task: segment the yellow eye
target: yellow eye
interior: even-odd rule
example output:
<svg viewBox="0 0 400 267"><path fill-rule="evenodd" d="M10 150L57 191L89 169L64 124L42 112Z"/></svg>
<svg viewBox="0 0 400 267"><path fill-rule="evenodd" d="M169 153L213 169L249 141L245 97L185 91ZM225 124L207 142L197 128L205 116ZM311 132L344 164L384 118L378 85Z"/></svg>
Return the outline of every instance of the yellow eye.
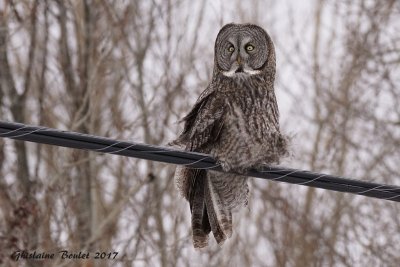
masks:
<svg viewBox="0 0 400 267"><path fill-rule="evenodd" d="M245 47L247 51L253 51L254 50L254 46L252 45L248 45Z"/></svg>
<svg viewBox="0 0 400 267"><path fill-rule="evenodd" d="M229 52L232 52L236 49L232 46L230 46L228 49Z"/></svg>

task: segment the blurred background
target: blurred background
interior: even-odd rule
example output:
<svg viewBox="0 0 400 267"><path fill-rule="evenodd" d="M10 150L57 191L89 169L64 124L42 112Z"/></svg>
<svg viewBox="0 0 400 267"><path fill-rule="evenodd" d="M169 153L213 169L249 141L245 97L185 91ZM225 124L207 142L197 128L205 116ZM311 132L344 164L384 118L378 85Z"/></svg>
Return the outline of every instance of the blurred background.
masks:
<svg viewBox="0 0 400 267"><path fill-rule="evenodd" d="M0 120L20 122L163 146L175 137L183 127L176 122L185 115L209 82L212 74L214 41L221 26L229 22L258 24L267 30L274 41L277 52L277 72L276 89L281 115L281 131L292 136L291 155L281 165L400 186L400 1L356 0L275 1L271 0L227 1L210 0L196 1L170 0L135 1L85 0L81 1L43 0L18 1L2 0L0 6ZM0 266L353 266L397 266L400 261L400 205L394 202L251 178L251 195L249 206L234 217L234 236L219 248L213 240L207 250L195 251L192 247L189 204L175 190L173 175L175 166L123 157L10 140L0 138ZM42 252L119 252L115 260L33 260L11 261L10 254L19 250Z"/></svg>

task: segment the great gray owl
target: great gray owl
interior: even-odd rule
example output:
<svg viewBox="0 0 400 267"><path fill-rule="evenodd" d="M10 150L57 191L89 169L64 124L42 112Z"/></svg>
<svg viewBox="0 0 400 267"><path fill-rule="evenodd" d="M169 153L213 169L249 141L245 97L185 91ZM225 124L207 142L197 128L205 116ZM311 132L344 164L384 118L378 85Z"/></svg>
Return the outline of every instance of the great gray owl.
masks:
<svg viewBox="0 0 400 267"><path fill-rule="evenodd" d="M218 245L232 235L232 212L243 206L247 205L248 193L247 177L243 175L248 168L276 162L287 153L287 138L280 133L278 108L274 91L275 67L275 55L274 46L269 35L261 27L250 24L227 24L219 31L215 44L214 68L212 81L202 93L190 113L181 120L185 122L183 132L173 143L183 145L188 150L210 154L216 158L225 172L235 172L236 174L206 170L178 167L175 174L178 189L189 202L192 215L193 242L195 248L201 248L208 245L208 234L212 231Z"/></svg>

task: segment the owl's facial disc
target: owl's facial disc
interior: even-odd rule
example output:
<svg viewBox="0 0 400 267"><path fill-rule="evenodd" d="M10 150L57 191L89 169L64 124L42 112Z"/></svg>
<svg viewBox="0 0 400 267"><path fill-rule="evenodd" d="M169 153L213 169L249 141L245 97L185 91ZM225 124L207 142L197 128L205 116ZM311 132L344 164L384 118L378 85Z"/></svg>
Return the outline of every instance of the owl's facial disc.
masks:
<svg viewBox="0 0 400 267"><path fill-rule="evenodd" d="M234 34L234 35L227 38L225 45L226 52L224 54L224 60L219 61L220 65L222 74L227 77L236 77L245 78L245 77L259 74L262 72L255 62L254 60L258 58L258 54L262 48L256 41L252 36L243 36L243 34L238 35Z"/></svg>
<svg viewBox="0 0 400 267"><path fill-rule="evenodd" d="M237 77L244 78L256 75L263 75L269 71L273 71L275 67L275 58L273 49L273 45L267 33L260 26L249 24L231 24L224 25L218 34L215 44L215 63L214 70L224 76L233 78Z"/></svg>

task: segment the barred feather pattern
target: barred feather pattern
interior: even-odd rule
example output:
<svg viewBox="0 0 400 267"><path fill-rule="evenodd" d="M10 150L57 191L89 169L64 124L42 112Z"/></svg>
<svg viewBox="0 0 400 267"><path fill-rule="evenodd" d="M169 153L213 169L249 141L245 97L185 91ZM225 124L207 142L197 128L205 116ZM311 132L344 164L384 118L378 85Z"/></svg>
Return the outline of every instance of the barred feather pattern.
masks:
<svg viewBox="0 0 400 267"><path fill-rule="evenodd" d="M275 54L273 44L267 33L257 26L253 25L228 24L222 28L217 38L213 79L209 86L203 92L190 112L183 120L185 124L183 132L173 143L184 146L186 150L201 152L213 155L218 161L226 172L220 172L209 170L197 170L178 166L175 175L178 190L189 202L192 215L192 223L193 243L195 248L202 248L208 246L208 236L211 231L215 239L220 245L232 235L232 213L247 205L248 201L249 190L245 173L248 168L260 166L264 164L278 163L280 159L287 154L287 138L280 133L278 108L274 90L275 62ZM241 35L245 41L248 34L258 34L265 33L265 39L259 46L265 45L266 54L258 56L264 59L261 68L251 71L251 75L243 72L227 75L222 66L226 63L227 67L236 68L236 63L223 62L227 58L219 57L218 50L226 38L234 40L232 36L238 36L239 43ZM258 64L259 58L253 59L249 57L245 67Z"/></svg>

